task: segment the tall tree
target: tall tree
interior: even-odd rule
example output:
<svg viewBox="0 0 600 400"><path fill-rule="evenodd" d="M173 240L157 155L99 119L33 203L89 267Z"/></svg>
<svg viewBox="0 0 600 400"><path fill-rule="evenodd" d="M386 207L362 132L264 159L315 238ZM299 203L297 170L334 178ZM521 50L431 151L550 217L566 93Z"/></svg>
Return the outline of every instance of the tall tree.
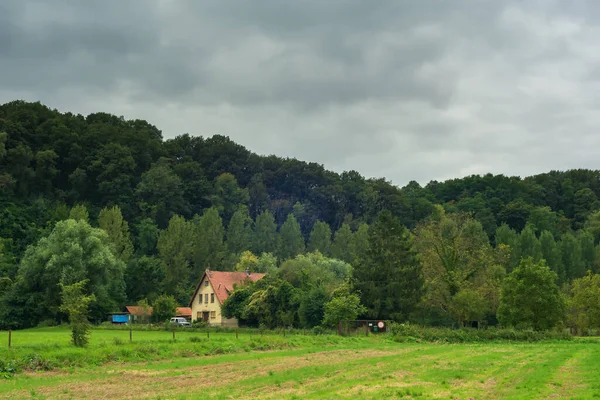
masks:
<svg viewBox="0 0 600 400"><path fill-rule="evenodd" d="M581 253L581 246L578 239L570 233L566 233L561 239L559 243L562 256L562 260L565 276L558 278L563 282L582 277L585 275L585 269Z"/></svg>
<svg viewBox="0 0 600 400"><path fill-rule="evenodd" d="M87 222L70 219L58 222L48 237L40 239L37 245L29 247L20 264L16 282L12 289L12 295L8 295L8 307L4 308L8 314L1 317L6 324L17 326L33 326L43 319L54 318L60 320L59 308L61 303L60 283L70 285L87 279L86 295L95 295L97 301L92 304L90 312L91 317L96 320L103 320L107 313L118 310L125 303L125 288L123 276L125 267L122 261L114 256L108 244L107 234L103 230L91 227Z"/></svg>
<svg viewBox="0 0 600 400"><path fill-rule="evenodd" d="M273 215L267 210L258 215L254 225L253 242L253 249L255 254L259 254L264 252L269 253L275 253L278 247L278 242L277 227Z"/></svg>
<svg viewBox="0 0 600 400"><path fill-rule="evenodd" d="M581 251L581 255L584 271L594 271L595 267L596 255L594 243L594 238L592 234L584 230L579 233L578 237L580 245Z"/></svg>
<svg viewBox="0 0 600 400"><path fill-rule="evenodd" d="M354 261L355 249L355 245L352 232L348 224L343 224L335 233L333 242L331 248L331 257L342 260L348 263L352 263Z"/></svg>
<svg viewBox="0 0 600 400"><path fill-rule="evenodd" d="M353 241L352 245L354 252L352 261L352 265L357 265L360 261L360 259L364 257L368 249L369 245L369 225L365 223L361 223L356 231L353 235Z"/></svg>
<svg viewBox="0 0 600 400"><path fill-rule="evenodd" d="M534 262L538 262L542 257L541 245L534 232L533 228L527 225L520 234L518 243L519 249L519 255L521 258L532 257Z"/></svg>
<svg viewBox="0 0 600 400"><path fill-rule="evenodd" d="M136 235L135 235L137 251L139 254L148 255L154 254L156 249L158 239L160 232L157 226L152 219L146 218L135 225L135 229Z"/></svg>
<svg viewBox="0 0 600 400"><path fill-rule="evenodd" d="M226 235L226 242L229 252L236 255L252 248L251 244L252 222L248 212L248 208L245 206L241 206L234 213L228 225Z"/></svg>
<svg viewBox="0 0 600 400"><path fill-rule="evenodd" d="M524 258L516 269L509 274L503 283L502 292L498 313L499 322L505 325L519 327L530 327L537 330L553 329L563 317L565 306L564 300L556 283L557 277L555 273L549 269L544 260L535 263L532 258Z"/></svg>
<svg viewBox="0 0 600 400"><path fill-rule="evenodd" d="M194 228L193 245L193 252L194 268L192 272L194 279L199 279L203 271L207 268L217 269L222 269L221 264L226 254L226 247L224 241L224 230L223 223L218 211L214 206L205 210L204 214L200 217L195 217L193 221Z"/></svg>
<svg viewBox="0 0 600 400"><path fill-rule="evenodd" d="M562 255L560 249L557 245L555 241L554 237L552 233L548 231L543 231L540 236L540 245L542 254L542 258L545 259L547 264L552 271L556 273L559 278L565 276L565 274L562 262Z"/></svg>
<svg viewBox="0 0 600 400"><path fill-rule="evenodd" d="M98 218L99 227L106 232L113 249L113 253L120 259L126 262L131 256L133 252L133 246L130 237L128 225L127 221L124 220L119 207L115 206L111 208L105 208L100 211Z"/></svg>
<svg viewBox="0 0 600 400"><path fill-rule="evenodd" d="M236 179L232 173L223 173L216 178L214 186L214 194L212 197L212 204L219 212L225 221L229 221L239 205L248 203L248 190L240 188Z"/></svg>
<svg viewBox="0 0 600 400"><path fill-rule="evenodd" d="M511 228L506 224L502 224L496 231L495 238L496 246L503 245L509 248L510 252L510 257L508 267L509 272L518 266L521 257L520 254L519 237L515 230Z"/></svg>
<svg viewBox="0 0 600 400"><path fill-rule="evenodd" d="M556 212L553 212L549 206L545 206L543 207L536 207L531 210L527 223L535 233L539 235L544 231L550 231L553 235L557 233L557 227L559 223L559 217Z"/></svg>
<svg viewBox="0 0 600 400"><path fill-rule="evenodd" d="M60 311L66 313L68 316L72 332L72 342L75 346L80 347L86 346L89 340L89 332L91 328L88 319L90 303L94 302L96 298L94 294L89 295L85 295L85 286L89 280L84 280L68 285L64 285L61 281L60 285L62 302L61 300Z"/></svg>
<svg viewBox="0 0 600 400"><path fill-rule="evenodd" d="M165 277L165 272L161 260L155 257L143 255L141 257L133 259L128 263L125 273L125 280L127 292L127 296L130 301L135 303L140 300L145 299L152 301L158 297L163 292L163 284Z"/></svg>
<svg viewBox="0 0 600 400"><path fill-rule="evenodd" d="M278 249L278 256L282 261L296 256L304 251L305 247L304 239L303 238L300 227L293 214L289 214L285 222L281 227L279 232Z"/></svg>
<svg viewBox="0 0 600 400"><path fill-rule="evenodd" d="M413 248L412 240L408 231L389 211L383 211L378 216L377 220L369 229L369 245L366 253L354 270L353 275L354 288L361 293L361 301L367 309L366 315L370 318L383 319L406 320L419 302L423 289L423 278L421 265Z"/></svg>
<svg viewBox="0 0 600 400"><path fill-rule="evenodd" d="M307 250L310 252L319 251L323 254L329 256L331 248L331 229L327 223L322 221L317 221L314 225L309 237L308 246Z"/></svg>
<svg viewBox="0 0 600 400"><path fill-rule="evenodd" d="M587 334L588 329L596 329L600 328L600 276L589 272L586 276L574 280L571 291L572 295L569 304L568 316L570 325L575 328L577 333L582 334Z"/></svg>
<svg viewBox="0 0 600 400"><path fill-rule="evenodd" d="M190 261L192 257L193 247L193 241L189 239L194 238L194 227L182 217L177 215L172 217L166 230L162 230L158 239L157 247L165 272L165 278L163 284L164 289L167 294L174 295L182 288L190 287L190 280L191 276Z"/></svg>
<svg viewBox="0 0 600 400"><path fill-rule="evenodd" d="M156 164L149 170L142 175L140 183L136 187L135 191L139 207L146 216L155 220L161 228L166 227L170 218L175 214L184 215L188 214L189 208L184 199L184 195L183 184L181 180L164 161Z"/></svg>
<svg viewBox="0 0 600 400"><path fill-rule="evenodd" d="M573 225L575 229L581 229L590 214L599 208L599 204L598 199L595 193L589 188L584 188L575 192L573 203L574 210Z"/></svg>

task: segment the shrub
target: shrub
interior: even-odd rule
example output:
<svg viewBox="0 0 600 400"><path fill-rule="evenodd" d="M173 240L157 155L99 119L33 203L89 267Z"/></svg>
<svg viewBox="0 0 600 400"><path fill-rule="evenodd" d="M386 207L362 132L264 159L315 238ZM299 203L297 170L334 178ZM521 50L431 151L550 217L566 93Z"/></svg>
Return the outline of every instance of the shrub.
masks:
<svg viewBox="0 0 600 400"><path fill-rule="evenodd" d="M51 327L57 326L58 325L56 321L53 319L45 319L38 324L38 328Z"/></svg>
<svg viewBox="0 0 600 400"><path fill-rule="evenodd" d="M505 329L500 329L492 327L485 329L479 329L469 328L455 329L436 327L424 327L408 324L390 323L389 330L395 341L402 342L412 342L416 341L450 343L476 342L497 341L502 340L534 342L544 340L571 340L572 336L567 333L559 331L537 331L530 329L525 330Z"/></svg>

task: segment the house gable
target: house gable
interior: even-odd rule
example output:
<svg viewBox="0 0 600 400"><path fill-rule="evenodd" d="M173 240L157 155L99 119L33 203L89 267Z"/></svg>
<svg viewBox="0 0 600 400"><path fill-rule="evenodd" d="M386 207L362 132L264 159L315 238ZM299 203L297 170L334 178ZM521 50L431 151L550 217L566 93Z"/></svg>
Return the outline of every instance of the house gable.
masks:
<svg viewBox="0 0 600 400"><path fill-rule="evenodd" d="M202 286L207 286L206 281L211 288L219 304L222 305L234 289L234 285L242 285L248 281L257 281L264 277L265 274L241 272L234 272L212 271L208 268L202 276L190 300L189 306L192 306Z"/></svg>

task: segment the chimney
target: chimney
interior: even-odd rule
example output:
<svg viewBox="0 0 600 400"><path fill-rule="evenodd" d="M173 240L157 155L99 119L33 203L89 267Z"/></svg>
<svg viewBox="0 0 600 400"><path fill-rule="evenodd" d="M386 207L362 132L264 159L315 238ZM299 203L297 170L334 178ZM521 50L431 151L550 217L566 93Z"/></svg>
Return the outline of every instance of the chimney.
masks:
<svg viewBox="0 0 600 400"><path fill-rule="evenodd" d="M207 267L205 271L207 275L211 276L209 275L211 275L210 267L211 266Z"/></svg>
<svg viewBox="0 0 600 400"><path fill-rule="evenodd" d="M247 275L248 276L250 276L251 272L250 274L249 268L247 268L246 267L245 272Z"/></svg>

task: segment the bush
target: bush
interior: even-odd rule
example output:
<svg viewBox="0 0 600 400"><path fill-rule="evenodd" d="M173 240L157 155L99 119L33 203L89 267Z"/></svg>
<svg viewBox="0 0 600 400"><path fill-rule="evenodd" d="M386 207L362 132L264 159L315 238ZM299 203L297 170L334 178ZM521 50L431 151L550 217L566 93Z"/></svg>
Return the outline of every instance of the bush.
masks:
<svg viewBox="0 0 600 400"><path fill-rule="evenodd" d="M321 335L325 333L325 329L323 327L319 326L315 326L312 330L313 334L317 335Z"/></svg>
<svg viewBox="0 0 600 400"><path fill-rule="evenodd" d="M418 341L448 343L480 342L508 340L509 341L518 341L535 342L543 340L572 340L572 336L567 333L559 331L540 331L530 330L500 329L492 327L485 329L464 328L460 329L455 329L436 327L424 327L408 324L390 323L389 330L395 341L402 342L413 342Z"/></svg>
<svg viewBox="0 0 600 400"><path fill-rule="evenodd" d="M53 319L45 319L39 323L37 327L40 328L49 327L53 327L58 325L56 321Z"/></svg>

